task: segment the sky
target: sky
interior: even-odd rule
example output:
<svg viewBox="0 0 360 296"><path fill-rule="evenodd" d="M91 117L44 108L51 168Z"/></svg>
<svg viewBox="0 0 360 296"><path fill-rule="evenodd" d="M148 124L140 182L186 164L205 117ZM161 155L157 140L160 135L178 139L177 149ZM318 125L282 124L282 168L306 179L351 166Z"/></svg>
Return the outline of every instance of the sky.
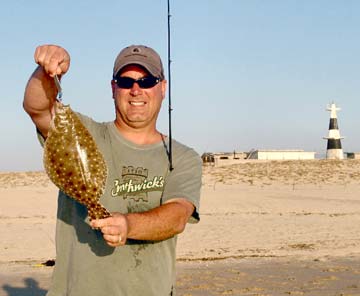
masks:
<svg viewBox="0 0 360 296"><path fill-rule="evenodd" d="M196 150L199 154L210 152L248 151L252 149L300 149L325 154L330 113L325 110L328 104L334 102L342 108L337 114L344 152L360 151L360 102L359 98L360 76L360 1L310 0L171 0L171 68L173 137ZM79 0L47 1L14 0L3 2L0 12L0 99L2 103L0 122L1 142L0 171L22 171L43 170L42 149L37 140L34 125L22 107L23 94L28 79L36 66L33 55L37 46L43 44L58 44L67 49L71 56L70 71L62 78L63 100L74 109L99 121L112 121L115 116L110 84L114 59L123 47L133 44L144 44L157 49L167 69L167 0L112 1ZM158 121L158 129L168 135L168 100L165 99Z"/></svg>

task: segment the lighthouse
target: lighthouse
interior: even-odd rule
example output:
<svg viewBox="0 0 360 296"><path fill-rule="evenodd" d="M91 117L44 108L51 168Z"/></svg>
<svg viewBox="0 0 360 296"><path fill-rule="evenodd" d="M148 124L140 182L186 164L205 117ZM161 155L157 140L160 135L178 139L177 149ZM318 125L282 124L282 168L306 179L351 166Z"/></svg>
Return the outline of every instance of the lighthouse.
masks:
<svg viewBox="0 0 360 296"><path fill-rule="evenodd" d="M337 111L342 110L339 108L335 106L337 105L333 102L330 106L328 105L326 110L331 112L330 113L330 117L329 128L328 137L324 137L324 139L327 139L327 149L326 158L329 159L343 159L344 157L342 148L341 144L341 140L344 137L340 137L340 134L338 126L337 117Z"/></svg>

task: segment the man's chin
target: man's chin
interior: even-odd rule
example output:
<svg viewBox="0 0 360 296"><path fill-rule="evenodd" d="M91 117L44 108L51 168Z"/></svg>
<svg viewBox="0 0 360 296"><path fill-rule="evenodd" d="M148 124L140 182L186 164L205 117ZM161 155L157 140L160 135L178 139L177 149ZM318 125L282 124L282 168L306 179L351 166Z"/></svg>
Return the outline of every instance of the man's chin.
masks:
<svg viewBox="0 0 360 296"><path fill-rule="evenodd" d="M149 125L149 123L143 120L130 120L132 121L128 121L128 125L131 127L136 128L141 128L145 127Z"/></svg>

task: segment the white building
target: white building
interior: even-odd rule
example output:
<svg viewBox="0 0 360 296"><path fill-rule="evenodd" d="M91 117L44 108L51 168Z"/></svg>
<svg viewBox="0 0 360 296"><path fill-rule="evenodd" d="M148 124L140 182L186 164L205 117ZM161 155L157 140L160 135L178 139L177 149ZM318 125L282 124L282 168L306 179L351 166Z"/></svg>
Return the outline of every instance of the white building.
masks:
<svg viewBox="0 0 360 296"><path fill-rule="evenodd" d="M360 152L346 152L345 154L347 155L347 159L360 159Z"/></svg>
<svg viewBox="0 0 360 296"><path fill-rule="evenodd" d="M249 154L248 159L270 160L308 160L315 159L315 152L307 152L303 150L257 150L253 151Z"/></svg>
<svg viewBox="0 0 360 296"><path fill-rule="evenodd" d="M229 152L209 153L204 153L202 156L203 164L206 165L212 165L217 166L230 165L238 163L245 159L247 157L247 153L245 152L239 152L233 151L235 152Z"/></svg>

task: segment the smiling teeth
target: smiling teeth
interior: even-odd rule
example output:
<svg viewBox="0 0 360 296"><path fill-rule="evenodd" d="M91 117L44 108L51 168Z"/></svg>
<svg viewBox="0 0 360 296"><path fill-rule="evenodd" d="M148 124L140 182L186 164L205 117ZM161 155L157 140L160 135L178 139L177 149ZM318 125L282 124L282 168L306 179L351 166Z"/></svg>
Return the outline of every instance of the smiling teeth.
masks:
<svg viewBox="0 0 360 296"><path fill-rule="evenodd" d="M130 102L130 104L136 106L140 106L145 105L145 102Z"/></svg>

